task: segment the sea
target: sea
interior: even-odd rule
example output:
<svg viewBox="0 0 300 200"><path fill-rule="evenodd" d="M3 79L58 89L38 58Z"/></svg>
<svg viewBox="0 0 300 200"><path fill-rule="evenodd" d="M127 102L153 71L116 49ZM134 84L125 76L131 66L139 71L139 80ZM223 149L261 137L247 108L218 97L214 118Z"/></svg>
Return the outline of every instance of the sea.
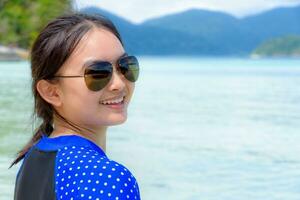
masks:
<svg viewBox="0 0 300 200"><path fill-rule="evenodd" d="M128 109L128 117L125 123L108 128L106 153L109 158L125 165L137 179L142 199L149 200L300 200L300 59L277 58L273 59L257 59L229 57L149 56L137 56L140 64L140 76L135 85L135 90ZM13 200L15 177L21 163L8 169L16 154L31 138L35 124L32 119L33 101L31 90L30 64L28 61L6 62L1 61L0 67L0 200Z"/></svg>

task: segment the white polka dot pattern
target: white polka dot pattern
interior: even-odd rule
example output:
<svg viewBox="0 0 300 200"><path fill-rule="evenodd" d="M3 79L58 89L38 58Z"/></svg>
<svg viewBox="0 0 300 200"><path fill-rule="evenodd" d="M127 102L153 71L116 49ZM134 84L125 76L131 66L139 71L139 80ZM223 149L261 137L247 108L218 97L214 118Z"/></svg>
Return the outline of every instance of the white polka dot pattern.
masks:
<svg viewBox="0 0 300 200"><path fill-rule="evenodd" d="M96 151L90 147L76 146L67 146L58 150L56 161L55 176L55 191L57 195L57 199L83 200L104 200L108 199L119 200L140 200L140 193L138 184L135 178L129 170L123 165L112 160Z"/></svg>

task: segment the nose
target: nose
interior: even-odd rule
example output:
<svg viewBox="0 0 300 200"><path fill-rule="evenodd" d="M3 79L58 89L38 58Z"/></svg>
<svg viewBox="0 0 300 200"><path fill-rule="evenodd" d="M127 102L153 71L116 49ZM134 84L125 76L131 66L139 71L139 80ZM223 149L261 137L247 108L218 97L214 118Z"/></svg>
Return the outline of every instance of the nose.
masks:
<svg viewBox="0 0 300 200"><path fill-rule="evenodd" d="M125 78L121 72L117 70L116 70L115 66L113 69L113 72L109 86L109 90L114 91L112 90L117 90L121 91L125 89L126 83L124 79Z"/></svg>

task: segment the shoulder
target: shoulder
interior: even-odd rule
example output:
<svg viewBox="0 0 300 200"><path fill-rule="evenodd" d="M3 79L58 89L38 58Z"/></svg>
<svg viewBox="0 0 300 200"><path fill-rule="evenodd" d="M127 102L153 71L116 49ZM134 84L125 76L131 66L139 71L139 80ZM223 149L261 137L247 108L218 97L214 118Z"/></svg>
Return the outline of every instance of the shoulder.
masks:
<svg viewBox="0 0 300 200"><path fill-rule="evenodd" d="M138 184L132 173L123 165L110 159L105 155L89 147L70 146L59 150L57 156L55 168L55 186L58 199L100 199L105 198L120 199L140 199Z"/></svg>

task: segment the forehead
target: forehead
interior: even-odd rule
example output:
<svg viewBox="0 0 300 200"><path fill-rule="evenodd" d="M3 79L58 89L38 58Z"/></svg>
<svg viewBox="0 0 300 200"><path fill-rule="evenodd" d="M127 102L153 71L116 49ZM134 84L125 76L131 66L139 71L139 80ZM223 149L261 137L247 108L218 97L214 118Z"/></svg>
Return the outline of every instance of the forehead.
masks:
<svg viewBox="0 0 300 200"><path fill-rule="evenodd" d="M103 28L93 28L85 34L76 47L66 62L64 67L68 68L72 67L72 69L78 71L82 71L82 67L87 63L97 60L103 60L108 61L114 64L120 56L121 57L125 52L124 48L119 40L114 34L107 30Z"/></svg>

